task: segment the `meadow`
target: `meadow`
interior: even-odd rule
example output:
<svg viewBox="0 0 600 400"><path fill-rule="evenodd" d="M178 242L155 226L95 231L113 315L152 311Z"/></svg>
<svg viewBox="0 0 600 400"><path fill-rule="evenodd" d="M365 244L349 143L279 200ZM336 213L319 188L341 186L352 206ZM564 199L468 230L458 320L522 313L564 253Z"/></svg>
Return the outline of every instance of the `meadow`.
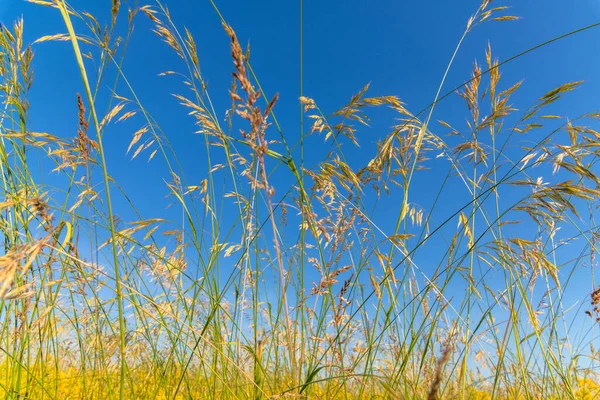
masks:
<svg viewBox="0 0 600 400"><path fill-rule="evenodd" d="M332 110L326 101L303 91L302 44L297 92L268 91L253 67L262 53L252 54L248 43L213 0L211 18L221 24L220 36L197 38L171 16L166 0L146 5L115 0L105 2L102 18L58 0L29 0L44 17L61 21L62 30L26 42L27 17L2 24L0 38L0 150L2 255L0 259L0 395L6 399L279 399L591 399L600 397L598 335L600 291L594 280L599 232L595 220L600 195L598 111L592 101L584 114L562 115L562 106L587 83L570 79L537 94L531 104L513 104L524 83L503 78L501 70L563 40L575 40L600 24L586 25L500 60L495 56L493 40L477 54L467 80L455 88L445 82L466 39L483 26L528 23L499 3L483 0L459 24L464 27L428 106L417 110L402 100L402 93L374 93L366 82L352 82L354 93ZM69 92L71 104L59 104L46 92L47 106L68 109L65 132L47 130L28 101L38 71L50 66L37 62L35 53L46 45L70 50L60 62L76 67L78 91ZM166 85L155 90L165 104L176 103L180 114L169 116L187 126L187 131L166 130L145 104L133 78L144 72L127 69L127 58L139 35L173 55L173 65L158 74ZM219 72L230 86L219 94L203 71L202 41L211 41L227 51L229 69ZM281 98L294 98L295 120L279 118ZM437 110L452 103L452 120L438 118Z"/></svg>

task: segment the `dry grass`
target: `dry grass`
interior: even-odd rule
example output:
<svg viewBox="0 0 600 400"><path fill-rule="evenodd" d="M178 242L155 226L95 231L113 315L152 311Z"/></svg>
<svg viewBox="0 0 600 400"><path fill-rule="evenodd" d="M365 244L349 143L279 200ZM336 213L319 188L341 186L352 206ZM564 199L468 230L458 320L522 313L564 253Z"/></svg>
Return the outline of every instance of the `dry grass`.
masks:
<svg viewBox="0 0 600 400"><path fill-rule="evenodd" d="M596 371L600 355L592 344L598 327L600 290L593 285L597 235L594 212L600 193L597 168L600 134L595 130L600 114L593 112L573 117L546 114L544 110L580 85L572 81L551 90L521 112L510 101L522 83L504 83L490 45L485 51L485 67L475 63L471 79L458 89L454 99L465 103L466 124L433 120L434 108L444 99L443 84L464 38L481 23L497 23L516 19L484 0L468 22L431 106L415 114L395 95L368 97L368 84L337 110L323 112L317 100L300 93L300 142L291 144L276 120L278 95L266 95L234 30L214 8L224 27L223 44L231 47L233 77L228 111L212 102L191 32L179 29L162 3L133 10L114 0L105 26L90 14L71 9L63 0L31 0L45 13L60 13L69 33L40 37L36 46L59 40L72 47L84 87L83 96L73 92L73 135L65 137L29 130L27 93L33 83L33 51L22 41L23 21L0 32L3 111L0 126L0 172L2 187L0 228L4 236L4 255L0 257L0 394L9 399L68 399L333 398L592 399L600 392ZM162 74L166 79L181 78L189 92L173 95L193 120L204 147L205 171L201 181L188 181L168 136L139 100L122 67L135 20L147 18L154 33L176 53L179 64ZM102 137L120 123L131 126L132 137L124 144L135 163L142 157L169 170L163 189L172 204L164 214L142 215L134 205L114 210L112 199L130 199L111 174ZM374 108L382 107L393 113L392 127L363 160L347 160L342 147L358 144ZM432 205L421 206L414 185L430 167L445 180L431 189ZM592 309L573 311L564 299L582 273L590 279L589 293L579 297ZM62 185L52 188L39 182L29 169L35 156L51 164ZM304 165L303 148L316 140L327 145L327 157L314 166ZM374 199L397 205L381 214L374 211ZM462 206L450 211L442 203L457 198ZM99 110L97 98L109 99L106 111ZM176 208L180 221L167 218Z"/></svg>

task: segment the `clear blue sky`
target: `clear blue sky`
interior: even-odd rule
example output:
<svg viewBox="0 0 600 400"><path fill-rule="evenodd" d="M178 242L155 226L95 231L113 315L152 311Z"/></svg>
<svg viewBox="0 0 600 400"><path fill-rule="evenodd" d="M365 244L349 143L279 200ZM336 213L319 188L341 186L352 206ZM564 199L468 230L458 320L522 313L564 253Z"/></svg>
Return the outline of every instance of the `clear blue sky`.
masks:
<svg viewBox="0 0 600 400"><path fill-rule="evenodd" d="M304 95L315 99L325 113L334 111L367 83L371 81L370 95L398 95L412 112L418 112L432 101L446 66L470 16L478 7L480 1L304 0ZM275 110L289 143L295 143L298 137L299 55L299 10L297 1L266 0L246 1L216 1L224 17L235 30L242 44L251 43L251 62L267 94L281 93ZM169 93L187 93L177 78L155 76L166 70L182 70L182 65L171 49L150 32L151 23L139 13L123 67L142 102L164 129L179 156L191 184L197 183L206 173L203 139L191 133L196 129L187 113ZM487 23L475 29L467 38L448 77L443 93L468 79L474 59L483 64L485 47L490 42L495 56L503 60L549 39L600 20L600 0L512 0L503 2L496 0L494 6L510 5L509 14L521 17L519 21ZM503 89L524 78L522 89L513 98L513 103L521 110L552 88L568 81L584 80L585 84L553 109L561 115L575 116L600 107L600 28L595 28L552 44L512 62L501 69ZM77 126L75 93L84 91L69 42L53 42L35 45L35 81L30 95L32 128L65 137L74 137ZM176 25L188 27L196 39L201 67L217 110L223 115L230 103L227 92L230 87L232 66L228 39L210 3L204 0L188 1L166 1ZM146 218L161 215L167 202L164 190L151 190L168 178L161 162L146 163L147 154L131 162L125 152L132 133L140 126L133 121L108 128L105 138L109 171L126 190ZM66 32L59 11L16 0L0 0L1 19L6 25L22 14L25 20L25 39L31 42L40 36ZM359 130L360 150L348 145L344 149L353 166L363 165L366 154L394 121L385 118L374 121L372 127ZM427 209L441 178L433 172L422 172L410 199ZM439 105L433 118L462 123L467 115L464 103L454 95ZM106 22L110 17L110 1L69 1L75 9L86 10ZM398 209L398 198L382 202L375 214L382 218L393 207L394 219ZM310 143L315 149L322 145L322 138L314 137ZM309 155L306 160L309 166L320 160ZM285 191L286 183L282 180L275 185ZM447 210L455 209L457 204L447 204ZM105 94L111 80L105 80ZM99 115L105 114L105 108L99 107ZM431 129L441 129L436 123ZM107 104L101 97L99 104Z"/></svg>
<svg viewBox="0 0 600 400"><path fill-rule="evenodd" d="M315 99L325 112L331 112L347 102L351 95L371 81L371 95L398 95L414 113L431 103L446 65L469 17L477 8L479 1L428 2L412 1L309 1L304 1L304 94ZM236 31L242 44L251 43L252 63L267 94L281 93L276 111L288 140L293 144L298 134L299 19L297 1L217 1L224 16ZM484 61L484 48L490 40L495 55L501 60L555 36L600 20L600 2L593 0L562 1L551 0L541 3L537 1L517 1L498 3L512 6L510 13L521 17L521 21L483 24L467 38L450 73L445 88L450 89L468 78L474 60ZM600 61L599 29L597 28L553 44L521 58L502 68L503 80L507 85L525 78L525 84L514 98L514 105L525 107L542 94L565 81L585 80L586 84L561 105L561 114L576 115L600 105L600 76L597 72ZM203 144L201 138L192 136L193 127L176 100L168 97L169 92L186 93L175 77L157 78L159 72L180 68L181 64L171 50L150 32L151 23L140 13L128 51L124 70L144 104L160 123L176 148L190 149ZM36 45L35 82L30 97L32 108L31 121L33 128L68 137L75 133L75 93L83 91L69 42L53 42ZM209 1L167 1L174 20L179 26L187 26L196 38L202 70L218 110L224 112L230 103L227 94L232 66L229 55L228 40ZM160 167L140 161L130 163L124 153L130 136L137 126L132 123L113 127L106 135L111 173L120 181L135 186L128 192L134 196L143 190L145 183L129 177ZM2 20L8 24L22 14L25 18L25 36L29 41L44 35L66 32L58 11L17 0L2 0ZM70 1L72 6L108 20L110 9L108 1ZM464 113L464 104L453 97L441 104L433 119L451 119L456 112ZM363 129L359 139L363 147L376 141L390 124L389 118L370 129ZM193 151L179 152L185 171L197 164ZM358 150L347 146L348 156L359 155ZM105 80L105 90L112 80ZM100 106L99 114L106 112Z"/></svg>

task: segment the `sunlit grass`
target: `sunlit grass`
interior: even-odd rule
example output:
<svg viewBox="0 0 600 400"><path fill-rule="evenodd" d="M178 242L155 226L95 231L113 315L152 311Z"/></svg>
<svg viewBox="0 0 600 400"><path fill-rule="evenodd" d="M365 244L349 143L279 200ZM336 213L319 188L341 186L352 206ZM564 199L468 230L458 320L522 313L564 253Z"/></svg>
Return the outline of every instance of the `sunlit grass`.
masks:
<svg viewBox="0 0 600 400"><path fill-rule="evenodd" d="M33 51L23 41L22 20L0 36L3 110L0 129L1 227L4 238L4 255L0 259L0 393L11 399L76 399L329 398L593 399L600 394L596 369L598 357L593 341L599 313L600 291L594 291L594 270L598 233L595 220L600 178L596 175L600 135L595 129L600 114L592 110L585 115L561 116L547 113L582 82L566 82L519 111L510 99L522 82L503 82L490 44L467 83L446 95L445 80L464 39L481 24L515 20L504 8L484 1L469 19L430 107L416 114L395 95L371 96L366 85L338 110L322 110L319 101L302 92L298 97L300 135L284 135L277 119L278 94L265 93L234 30L213 3L224 30L218 41L230 46L233 75L227 111L211 99L191 32L177 26L162 3L126 10L115 0L106 27L92 15L70 8L64 1L31 0L44 12L61 15L67 33L41 37L36 47L55 40L72 48L82 83L81 94L72 93L78 129L72 133L30 131L27 94L33 82ZM122 68L135 20L149 18L153 32L175 52L178 64L161 76L184 81L187 92L165 95L165 101L181 102L181 115L203 141L202 179L189 179L160 123L145 108ZM120 123L133 127L124 145L132 161L160 163L167 172L163 187L148 187L169 196L170 207L144 216L112 176L102 136ZM386 119L390 130L376 138L377 146L361 160L349 160L343 149L361 144L360 132L374 117ZM465 113L454 121L436 121L435 108L441 100L465 103ZM430 205L420 206L417 182L429 168L442 179L428 185ZM589 293L575 293L584 304L573 310L565 298L581 275L590 280ZM33 161L50 167L59 186L44 185L30 169ZM317 142L327 156L314 166L304 163L305 148Z"/></svg>

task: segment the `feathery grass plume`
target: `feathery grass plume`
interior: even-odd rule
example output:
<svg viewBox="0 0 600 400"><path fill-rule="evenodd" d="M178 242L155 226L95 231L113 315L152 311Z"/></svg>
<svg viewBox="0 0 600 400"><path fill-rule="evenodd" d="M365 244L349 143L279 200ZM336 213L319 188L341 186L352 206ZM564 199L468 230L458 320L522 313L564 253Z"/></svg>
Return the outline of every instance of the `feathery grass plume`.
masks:
<svg viewBox="0 0 600 400"><path fill-rule="evenodd" d="M464 85L444 93L446 79L465 38L484 22L516 20L505 7L483 0L469 19L429 107L416 113L395 94L373 94L379 85L361 84L347 101L335 106L302 90L298 95L299 135L289 135L289 121L283 123L278 94L266 90L252 65L261 52L250 54L215 3L210 2L225 31L234 78L221 94L203 73L208 48L194 37L196 26L181 27L163 2L141 6L116 0L107 3L104 15L81 12L62 1L32 0L47 18L60 11L68 33L47 34L33 43L39 46L71 46L86 89L64 119L79 118L76 136L64 138L56 132L32 131L29 122L37 111L26 100L33 81L34 54L23 40L24 21L0 29L0 179L0 226L4 255L0 257L0 347L6 355L0 361L0 395L9 398L287 398L467 398L471 399L594 398L600 389L594 369L600 359L592 341L600 313L600 294L594 278L597 237L596 208L599 195L597 111L567 116L558 115L559 106L573 97L580 81L559 84L525 108L515 103L523 82L506 82L499 69L523 55L498 61L489 42ZM183 90L171 93L162 85L152 86L157 98L179 104L177 142L170 143L173 133L143 103L130 62L133 28L174 52L156 79L181 79ZM115 160L121 148L131 159L125 165L133 175L143 153L155 163L141 204L126 182L111 175L105 160ZM463 104L434 126L433 114L442 101ZM102 148L102 137L135 122L129 137L112 136L110 148ZM569 302L587 291L586 310L578 313ZM182 151L193 148L196 162L191 171ZM38 165L53 171L51 181L40 180ZM582 292L581 278L591 286Z"/></svg>
<svg viewBox="0 0 600 400"><path fill-rule="evenodd" d="M447 344L437 362L435 372L434 378L429 391L427 398L429 400L435 400L439 399L439 393L440 387L442 383L442 375L444 366L448 363L451 355L451 347Z"/></svg>
<svg viewBox="0 0 600 400"><path fill-rule="evenodd" d="M82 98L78 92L77 97L78 115L79 119L78 134L75 140L76 147L77 147L85 165L89 164L90 156L90 151L97 148L97 143L89 138L87 134L89 124L86 119L85 113L85 109Z"/></svg>

